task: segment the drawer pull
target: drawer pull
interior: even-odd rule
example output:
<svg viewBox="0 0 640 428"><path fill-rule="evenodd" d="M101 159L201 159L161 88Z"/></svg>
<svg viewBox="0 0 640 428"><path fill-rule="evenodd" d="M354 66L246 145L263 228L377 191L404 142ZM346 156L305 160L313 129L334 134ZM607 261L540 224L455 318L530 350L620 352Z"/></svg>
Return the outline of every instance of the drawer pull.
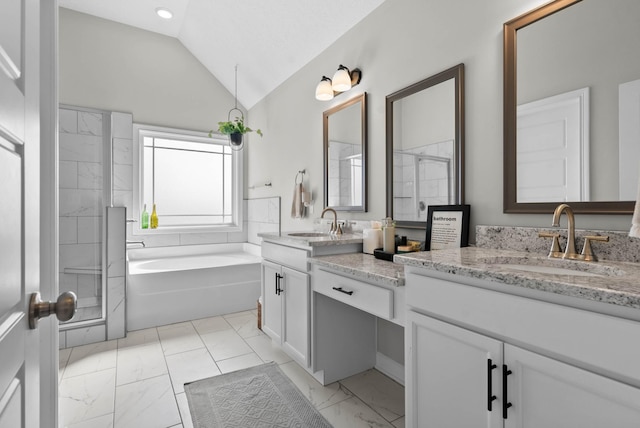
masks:
<svg viewBox="0 0 640 428"><path fill-rule="evenodd" d="M345 290L341 287L333 287L332 286L333 290L335 290L348 295L353 295L354 291L349 291Z"/></svg>

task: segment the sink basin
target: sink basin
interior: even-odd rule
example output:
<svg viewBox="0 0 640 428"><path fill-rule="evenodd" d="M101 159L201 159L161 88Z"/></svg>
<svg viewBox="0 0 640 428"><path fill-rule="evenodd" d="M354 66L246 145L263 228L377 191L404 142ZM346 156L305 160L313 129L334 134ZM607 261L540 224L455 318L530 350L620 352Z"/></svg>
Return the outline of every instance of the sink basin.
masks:
<svg viewBox="0 0 640 428"><path fill-rule="evenodd" d="M507 269L521 271L540 273L558 275L584 276L587 277L596 277L609 276L599 273L594 273L586 271L580 271L569 269L549 266L539 265L506 264L494 264L494 266Z"/></svg>
<svg viewBox="0 0 640 428"><path fill-rule="evenodd" d="M286 235L293 237L304 237L308 238L315 237L328 237L329 235L325 233L315 232L297 232L295 233L289 233Z"/></svg>
<svg viewBox="0 0 640 428"><path fill-rule="evenodd" d="M484 263L500 268L516 271L537 273L541 274L579 276L584 277L607 277L625 275L624 271L616 267L608 266L599 263L595 263L567 260L558 259L519 257L496 257L478 260Z"/></svg>

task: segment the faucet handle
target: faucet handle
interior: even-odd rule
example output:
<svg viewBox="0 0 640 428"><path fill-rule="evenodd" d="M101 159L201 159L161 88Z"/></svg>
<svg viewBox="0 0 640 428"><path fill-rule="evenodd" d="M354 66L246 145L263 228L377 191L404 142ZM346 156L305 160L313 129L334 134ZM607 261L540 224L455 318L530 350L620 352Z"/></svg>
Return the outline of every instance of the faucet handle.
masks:
<svg viewBox="0 0 640 428"><path fill-rule="evenodd" d="M591 241L609 242L609 236L585 236L585 240L583 248L581 255L581 259L585 261L597 261L597 257L593 253L591 246Z"/></svg>
<svg viewBox="0 0 640 428"><path fill-rule="evenodd" d="M548 255L549 258L563 258L563 253L560 247L559 240L560 235L556 233L539 232L538 236L542 238L553 238L552 245L550 251Z"/></svg>

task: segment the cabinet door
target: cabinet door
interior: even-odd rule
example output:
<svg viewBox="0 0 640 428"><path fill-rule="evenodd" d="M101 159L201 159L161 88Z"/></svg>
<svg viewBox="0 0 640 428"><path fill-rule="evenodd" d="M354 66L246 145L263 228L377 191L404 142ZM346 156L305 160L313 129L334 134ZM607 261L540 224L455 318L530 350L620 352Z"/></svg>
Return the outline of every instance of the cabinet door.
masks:
<svg viewBox="0 0 640 428"><path fill-rule="evenodd" d="M624 428L640 426L640 389L613 380L576 367L505 343L504 350L504 361L511 373L508 377L508 401L513 404L508 410L504 428L518 427L527 428L541 427L550 428L578 427L583 428Z"/></svg>
<svg viewBox="0 0 640 428"><path fill-rule="evenodd" d="M310 345L309 334L310 327L309 318L310 296L310 283L308 274L283 267L282 295L284 308L283 329L283 348L289 355L305 367L309 366Z"/></svg>
<svg viewBox="0 0 640 428"><path fill-rule="evenodd" d="M487 337L408 310L405 331L405 354L406 421L408 427L423 428L502 427L500 380L499 370L502 366L502 342Z"/></svg>
<svg viewBox="0 0 640 428"><path fill-rule="evenodd" d="M279 344L282 343L282 298L278 288L282 282L280 278L282 269L281 266L267 261L262 261L262 291L263 303L262 307L263 321L262 330Z"/></svg>

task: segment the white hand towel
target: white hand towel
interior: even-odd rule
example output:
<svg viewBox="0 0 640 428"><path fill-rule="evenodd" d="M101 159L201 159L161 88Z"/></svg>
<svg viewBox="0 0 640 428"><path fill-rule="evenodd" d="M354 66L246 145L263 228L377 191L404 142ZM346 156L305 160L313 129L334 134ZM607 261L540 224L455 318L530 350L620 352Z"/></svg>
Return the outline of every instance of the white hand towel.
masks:
<svg viewBox="0 0 640 428"><path fill-rule="evenodd" d="M304 190L302 183L295 184L292 204L291 215L292 218L302 218L304 212L303 201L303 197L302 197Z"/></svg>
<svg viewBox="0 0 640 428"><path fill-rule="evenodd" d="M633 237L640 238L640 182L638 188L638 194L636 200L636 202L632 219L632 226L628 236Z"/></svg>

